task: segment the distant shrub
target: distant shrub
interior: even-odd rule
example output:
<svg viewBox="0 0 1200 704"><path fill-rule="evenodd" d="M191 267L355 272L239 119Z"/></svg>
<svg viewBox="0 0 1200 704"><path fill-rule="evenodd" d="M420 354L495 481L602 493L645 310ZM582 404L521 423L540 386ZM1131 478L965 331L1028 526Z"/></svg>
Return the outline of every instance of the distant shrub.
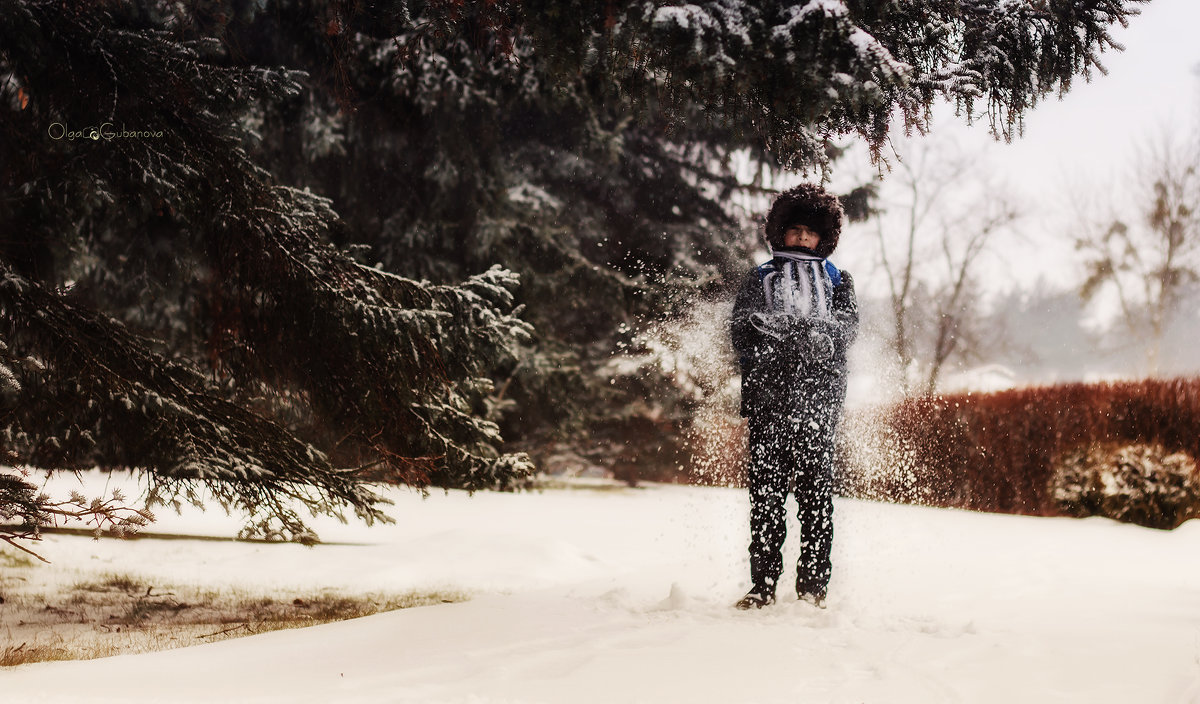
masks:
<svg viewBox="0 0 1200 704"><path fill-rule="evenodd" d="M1193 483L1200 450L1200 378L1093 384L1068 384L983 394L961 394L910 399L891 407L854 414L847 419L842 435L844 464L841 480L843 494L986 511L1040 515L1106 515L1157 527L1191 516L1196 507L1194 494L1187 494L1181 473ZM1144 474L1144 468L1163 464L1143 461L1138 465L1143 481L1136 480L1132 469L1106 469L1101 457L1133 445L1152 446L1161 457L1184 453L1170 462L1173 469ZM1115 491L1103 501L1094 489L1105 473L1126 483L1128 491ZM1136 494L1150 501L1138 509L1115 510L1114 505ZM1153 506L1171 516L1149 516ZM1067 490L1071 483L1088 489ZM1179 491L1169 490L1174 481Z"/></svg>
<svg viewBox="0 0 1200 704"><path fill-rule="evenodd" d="M1200 482L1197 477L1195 461L1184 452L1169 452L1156 445L1135 444L1119 446L1095 445L1069 452L1057 466L1052 488L1053 498L1062 514L1080 517L1098 515L1160 529L1173 529L1195 515L1200 507Z"/></svg>

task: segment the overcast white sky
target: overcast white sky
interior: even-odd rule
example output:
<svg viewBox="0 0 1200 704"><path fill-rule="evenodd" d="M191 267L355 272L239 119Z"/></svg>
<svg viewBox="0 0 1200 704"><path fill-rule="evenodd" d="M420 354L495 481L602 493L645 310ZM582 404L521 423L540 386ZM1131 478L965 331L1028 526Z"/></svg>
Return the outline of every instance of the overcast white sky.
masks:
<svg viewBox="0 0 1200 704"><path fill-rule="evenodd" d="M1152 0L1126 29L1117 28L1115 35L1127 50L1104 54L1108 75L1094 74L1090 83L1080 79L1061 100L1051 97L1026 115L1024 135L1007 144L990 139L985 117L969 128L948 109L936 118L930 140L951 140L967 151L983 150L979 165L1016 195L1027 214L1020 228L1030 244L1013 246L1009 256L992 261L994 283L1005 289L1014 284L1029 286L1040 275L1061 274L1076 267L1069 240L1070 214L1064 204L1072 190L1102 188L1131 166L1135 146L1168 129L1200 128L1200 0ZM867 247L840 247L834 258L841 265L861 271ZM861 166L849 168L859 174L868 173ZM849 232L855 238L868 234Z"/></svg>
<svg viewBox="0 0 1200 704"><path fill-rule="evenodd" d="M1025 136L995 150L1010 170L1037 184L1047 185L1062 174L1107 172L1114 168L1113 159L1127 154L1131 143L1166 124L1182 125L1195 120L1200 94L1200 82L1195 72L1200 63L1200 3L1195 0L1152 0L1126 30L1118 28L1115 37L1127 46L1125 52L1109 52L1103 62L1109 70L1108 75L1095 75L1090 83L1078 82L1063 99L1044 102L1027 116Z"/></svg>

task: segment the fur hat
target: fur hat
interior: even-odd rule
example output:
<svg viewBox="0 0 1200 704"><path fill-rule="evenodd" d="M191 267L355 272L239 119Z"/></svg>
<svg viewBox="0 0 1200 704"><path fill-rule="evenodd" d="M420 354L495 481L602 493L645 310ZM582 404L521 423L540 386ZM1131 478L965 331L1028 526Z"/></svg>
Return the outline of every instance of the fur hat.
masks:
<svg viewBox="0 0 1200 704"><path fill-rule="evenodd" d="M774 201L767 216L765 228L767 240L773 249L782 247L784 234L789 227L796 225L804 225L816 232L821 237L815 253L822 258L828 257L837 246L842 226L843 210L837 197L814 184L801 184L779 194Z"/></svg>

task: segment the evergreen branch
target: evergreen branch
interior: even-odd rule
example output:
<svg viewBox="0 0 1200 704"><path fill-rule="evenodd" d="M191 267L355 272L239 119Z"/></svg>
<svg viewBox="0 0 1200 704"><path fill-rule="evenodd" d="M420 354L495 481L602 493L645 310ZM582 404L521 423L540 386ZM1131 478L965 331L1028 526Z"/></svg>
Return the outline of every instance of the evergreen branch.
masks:
<svg viewBox="0 0 1200 704"><path fill-rule="evenodd" d="M339 516L339 505L351 506L365 521L388 520L375 506L381 499L329 464L322 453L289 435L284 429L216 396L198 373L151 352L146 343L114 321L63 300L12 271L6 263L0 262L0 314L11 333L6 337L37 346L47 363L47 377L81 408L93 408L91 435L103 438L102 445L122 447L126 466L155 469L163 487L195 477L211 488L219 485L236 496L261 498L261 492L276 492L297 498L312 510ZM54 454L28 447L26 463L44 466L48 463L88 463L82 447L66 448ZM42 410L36 400L18 407L16 417L24 427L33 427ZM302 496L295 487L312 484L317 496ZM86 380L86 386L64 384L66 379ZM132 408L131 397L141 400L141 409ZM42 504L55 516L54 504Z"/></svg>
<svg viewBox="0 0 1200 704"><path fill-rule="evenodd" d="M26 540L37 539L28 534L19 534L9 535L4 533L0 533L0 540L12 546L13 547L26 553L46 564L50 564L49 561L39 554L20 544L17 540L22 539Z"/></svg>

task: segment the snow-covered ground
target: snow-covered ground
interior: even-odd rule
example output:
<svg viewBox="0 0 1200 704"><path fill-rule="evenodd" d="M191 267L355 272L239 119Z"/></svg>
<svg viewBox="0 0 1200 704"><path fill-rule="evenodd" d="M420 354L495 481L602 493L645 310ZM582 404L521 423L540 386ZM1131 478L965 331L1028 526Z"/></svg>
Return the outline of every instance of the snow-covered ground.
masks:
<svg viewBox="0 0 1200 704"><path fill-rule="evenodd" d="M49 536L38 549L58 566L204 584L270 588L375 590L448 589L472 593L468 602L403 610L340 623L149 654L0 669L0 702L455 702L689 702L1200 702L1200 523L1194 521L1169 534L1108 521L1012 517L844 500L836 501L835 571L827 610L816 609L791 597L761 612L739 612L730 606L746 589L747 500L742 490L653 486L640 489L575 489L523 494L393 493L395 526L316 524L326 544L313 547L190 540L99 541L64 535ZM239 523L219 513L162 515L154 531L231 536ZM794 558L798 535L787 541Z"/></svg>

